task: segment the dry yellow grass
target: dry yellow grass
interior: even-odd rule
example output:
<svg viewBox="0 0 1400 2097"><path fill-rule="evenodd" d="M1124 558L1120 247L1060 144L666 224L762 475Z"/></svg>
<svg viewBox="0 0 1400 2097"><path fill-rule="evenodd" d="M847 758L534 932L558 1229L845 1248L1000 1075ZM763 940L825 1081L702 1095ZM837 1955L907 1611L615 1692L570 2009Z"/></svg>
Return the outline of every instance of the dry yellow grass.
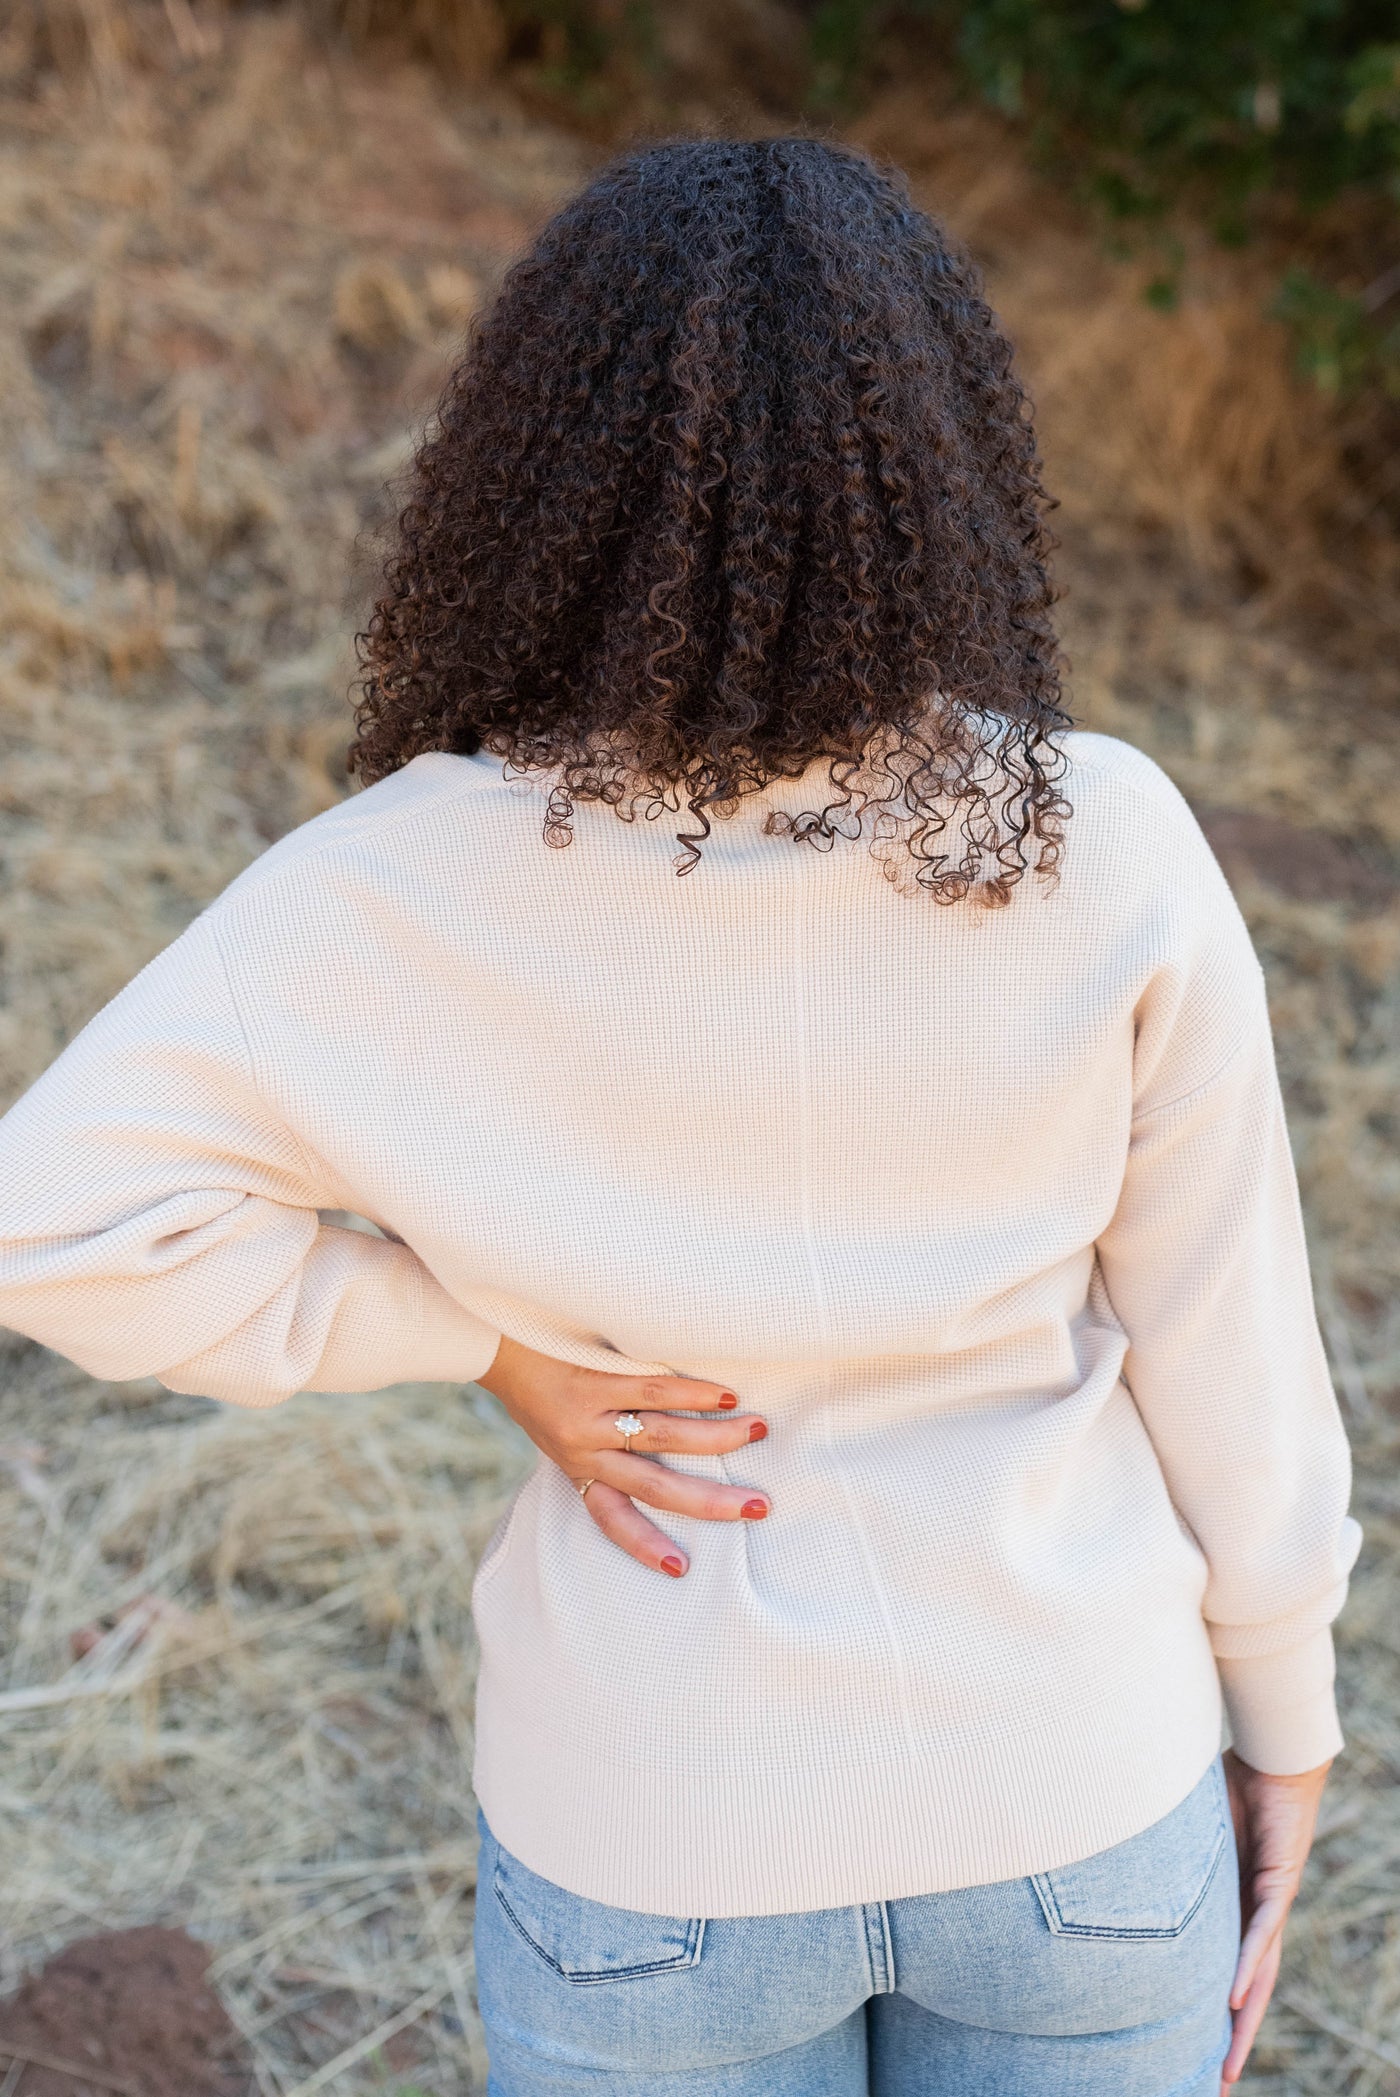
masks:
<svg viewBox="0 0 1400 2097"><path fill-rule="evenodd" d="M467 311L594 150L522 115L502 86L450 92L407 67L357 68L276 15L220 16L192 4L162 8L144 60L113 38L105 66L0 106L0 882L0 1099L37 1074L66 1037L264 844L342 793L350 633L370 528ZM227 1414L150 1386L100 1387L36 1348L13 1346L0 1370L0 1843L0 1985L71 1935L150 1917L188 1922L217 1948L219 1983L253 2050L261 2092L481 2089L467 1937L471 1891L469 1567L523 1454L490 1406L442 1388L298 1401L272 1416ZM1358 638L1386 614L1377 568L1356 582L1320 567L1315 515L1335 494L1335 436L1292 382L1247 281L1203 260L1183 311L1163 320L1013 157L996 125L898 93L861 122L983 254L1038 393L1065 538L1066 619L1080 716L1151 748L1199 802L1276 818L1298 877L1242 878L1242 895L1268 969L1329 1345L1357 1444L1367 1546L1342 1640L1350 1753L1329 1796L1318 1859L1250 2091L1356 2097L1400 2089L1400 1585L1400 1327L1393 1254L1400 1222L1400 906L1400 769L1390 651L1307 654L1274 617L1305 576L1336 605L1355 587ZM1366 840L1377 886L1348 902L1330 875L1317 830Z"/></svg>
<svg viewBox="0 0 1400 2097"><path fill-rule="evenodd" d="M1153 536L1194 569L1248 584L1255 621L1308 612L1347 621L1365 649L1400 625L1400 550L1379 526L1378 493L1394 471L1394 456L1374 453L1359 475L1354 456L1371 438L1364 402L1341 413L1314 388L1298 381L1289 332L1268 314L1283 259L1266 241L1243 251L1221 251L1203 231L1183 224L1179 302L1165 313L1142 295L1161 263L1149 249L1124 262L1087 237L1083 221L1053 186L1029 176L1013 132L984 110L913 80L880 95L852 128L861 142L907 167L933 209L945 211L990 267L999 305L1034 380L1040 427L1054 466L1053 483L1074 522Z"/></svg>
<svg viewBox="0 0 1400 2097"><path fill-rule="evenodd" d="M6 1509L6 1575L16 1583L0 1709L5 1868L3 1990L34 1950L145 1914L175 1916L216 1947L219 1991L253 2049L263 2090L289 2093L418 2003L397 2062L434 2091L482 2087L468 1951L476 1837L464 1767L470 1758L473 1641L467 1604L471 1566L522 1465L505 1428L439 1387L340 1400L317 1399L266 1419L175 1404L158 1386L102 1390L61 1365L10 1355L0 1452L16 1496ZM335 2069L331 2089L382 2088L372 2046L366 2067ZM70 1637L82 1629L99 1641L75 1661Z"/></svg>

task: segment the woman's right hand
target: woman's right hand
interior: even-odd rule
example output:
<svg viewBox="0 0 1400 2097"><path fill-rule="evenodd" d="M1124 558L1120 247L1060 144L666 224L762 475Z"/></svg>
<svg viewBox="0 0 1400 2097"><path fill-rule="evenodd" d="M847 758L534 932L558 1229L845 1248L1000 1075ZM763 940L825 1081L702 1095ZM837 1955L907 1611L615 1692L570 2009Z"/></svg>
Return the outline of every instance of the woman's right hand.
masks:
<svg viewBox="0 0 1400 2097"><path fill-rule="evenodd" d="M503 1337L489 1370L476 1380L494 1395L540 1451L579 1488L592 1479L583 1502L595 1523L611 1541L641 1564L679 1579L689 1567L685 1552L642 1514L633 1502L705 1520L760 1520L770 1511L766 1494L676 1472L651 1458L670 1453L713 1456L731 1453L766 1436L767 1425L755 1415L739 1412L737 1396L720 1385L678 1377L620 1375L574 1366ZM626 1444L613 1423L627 1412L641 1420L644 1429ZM677 1417L677 1413L714 1412L722 1416L712 1421Z"/></svg>

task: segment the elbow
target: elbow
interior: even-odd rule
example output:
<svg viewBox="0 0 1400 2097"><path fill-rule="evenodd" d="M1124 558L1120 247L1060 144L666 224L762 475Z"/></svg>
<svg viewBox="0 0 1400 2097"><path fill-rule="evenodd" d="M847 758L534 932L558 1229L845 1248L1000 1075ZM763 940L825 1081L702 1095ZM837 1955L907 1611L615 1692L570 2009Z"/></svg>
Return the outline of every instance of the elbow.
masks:
<svg viewBox="0 0 1400 2097"><path fill-rule="evenodd" d="M157 1374L158 1353L153 1353L150 1337L108 1328L96 1331L85 1329L90 1321L48 1314L48 1307L3 1302L0 1306L0 1331L10 1331L65 1358L97 1381L118 1384L143 1380Z"/></svg>
<svg viewBox="0 0 1400 2097"><path fill-rule="evenodd" d="M252 1410L266 1410L283 1403L304 1386L291 1376L271 1380L265 1372L259 1375L248 1366L217 1360L214 1352L155 1372L157 1381L178 1394L206 1398Z"/></svg>

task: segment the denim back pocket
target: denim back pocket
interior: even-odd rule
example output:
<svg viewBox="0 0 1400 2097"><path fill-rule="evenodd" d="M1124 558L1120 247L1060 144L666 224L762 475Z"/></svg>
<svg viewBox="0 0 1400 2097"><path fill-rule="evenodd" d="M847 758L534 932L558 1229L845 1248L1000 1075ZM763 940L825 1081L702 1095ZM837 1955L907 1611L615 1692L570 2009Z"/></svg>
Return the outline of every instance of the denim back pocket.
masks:
<svg viewBox="0 0 1400 2097"><path fill-rule="evenodd" d="M638 1978L694 1967L700 1960L705 1925L703 1919L649 1915L600 1903L572 1894L540 1876L499 1847L493 1881L494 1896L509 1922L530 1947L567 1982L580 1986Z"/></svg>
<svg viewBox="0 0 1400 2097"><path fill-rule="evenodd" d="M1229 1828L1228 1801L1222 1767L1218 1759L1181 1805L1142 1833L1085 1860L1036 1875L1032 1882L1049 1928L1058 1936L1143 1940L1171 1939L1181 1935L1201 1908L1227 1848Z"/></svg>

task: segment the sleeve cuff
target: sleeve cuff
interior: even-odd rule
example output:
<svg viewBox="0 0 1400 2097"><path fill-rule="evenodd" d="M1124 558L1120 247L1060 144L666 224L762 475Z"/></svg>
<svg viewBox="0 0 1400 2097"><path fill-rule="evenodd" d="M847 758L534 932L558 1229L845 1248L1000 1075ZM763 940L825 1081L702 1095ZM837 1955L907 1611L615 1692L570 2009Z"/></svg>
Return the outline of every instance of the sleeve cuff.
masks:
<svg viewBox="0 0 1400 2097"><path fill-rule="evenodd" d="M1242 1658L1216 1657L1232 1743L1241 1760L1263 1773L1294 1776L1315 1768L1338 1754L1344 1745L1334 1697L1335 1658L1331 1631L1324 1628L1301 1644L1280 1652Z"/></svg>
<svg viewBox="0 0 1400 2097"><path fill-rule="evenodd" d="M501 1332L462 1307L426 1269L422 1269L423 1317L417 1340L408 1353L401 1380L405 1382L473 1382L488 1371L501 1342Z"/></svg>

